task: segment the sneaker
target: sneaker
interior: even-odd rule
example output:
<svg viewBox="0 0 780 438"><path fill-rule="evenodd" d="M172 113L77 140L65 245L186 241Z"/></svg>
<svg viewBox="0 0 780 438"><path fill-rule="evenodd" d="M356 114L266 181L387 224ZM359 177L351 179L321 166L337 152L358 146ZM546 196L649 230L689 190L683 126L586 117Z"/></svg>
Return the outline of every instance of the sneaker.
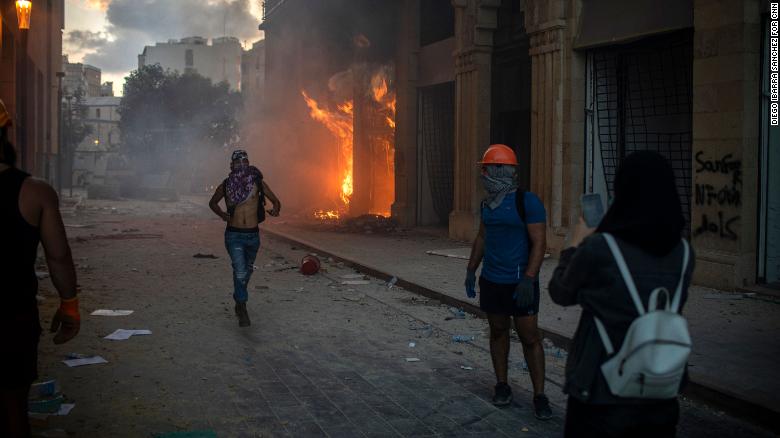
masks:
<svg viewBox="0 0 780 438"><path fill-rule="evenodd" d="M239 327L247 327L251 325L250 321L246 307L246 303L237 303L236 306L236 311L239 321Z"/></svg>
<svg viewBox="0 0 780 438"><path fill-rule="evenodd" d="M540 394L533 398L534 414L537 419L546 421L552 418L552 412L549 401L546 395Z"/></svg>
<svg viewBox="0 0 780 438"><path fill-rule="evenodd" d="M511 388L508 384L503 382L498 382L495 387L495 394L491 402L496 406L505 406L510 404L512 400L512 393Z"/></svg>

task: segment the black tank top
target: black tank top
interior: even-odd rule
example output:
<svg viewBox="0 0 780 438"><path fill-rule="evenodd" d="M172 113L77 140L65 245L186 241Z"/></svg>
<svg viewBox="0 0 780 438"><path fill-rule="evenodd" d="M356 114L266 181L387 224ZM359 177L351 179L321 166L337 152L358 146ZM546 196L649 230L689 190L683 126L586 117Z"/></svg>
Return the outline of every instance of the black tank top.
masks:
<svg viewBox="0 0 780 438"><path fill-rule="evenodd" d="M30 175L15 168L10 168L0 173L0 296L5 304L4 313L9 311L13 314L27 313L32 308L36 308L37 280L35 273L35 265L40 235L38 228L31 225L24 219L19 209L19 196L23 182Z"/></svg>

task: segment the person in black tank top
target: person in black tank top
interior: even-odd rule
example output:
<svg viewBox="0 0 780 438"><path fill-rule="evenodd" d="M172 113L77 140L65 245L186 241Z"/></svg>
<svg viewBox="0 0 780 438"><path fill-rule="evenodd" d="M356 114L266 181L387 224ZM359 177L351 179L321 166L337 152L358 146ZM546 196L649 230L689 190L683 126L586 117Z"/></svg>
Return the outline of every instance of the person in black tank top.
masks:
<svg viewBox="0 0 780 438"><path fill-rule="evenodd" d="M79 332L79 319L75 271L58 208L58 199L53 189L45 183L31 179L29 174L15 168L15 151L8 139L8 130L11 120L0 100L0 241L0 278L2 282L0 297L3 301L3 314L0 320L0 348L5 359L0 364L0 437L24 437L30 434L27 413L27 400L30 386L37 377L37 348L41 332L36 297L38 284L35 269L37 249L43 235L43 244L52 279L61 297L61 305L53 319L52 331L58 331L53 341L58 344L69 341Z"/></svg>

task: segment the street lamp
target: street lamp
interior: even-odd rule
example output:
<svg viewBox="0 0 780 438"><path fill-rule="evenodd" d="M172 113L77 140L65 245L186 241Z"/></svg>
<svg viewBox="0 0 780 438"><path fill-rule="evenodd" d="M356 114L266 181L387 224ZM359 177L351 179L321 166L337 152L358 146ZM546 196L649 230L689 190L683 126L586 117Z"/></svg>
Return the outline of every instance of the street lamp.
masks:
<svg viewBox="0 0 780 438"><path fill-rule="evenodd" d="M16 0L16 9L19 28L21 30L28 30L30 27L30 19L31 15L32 3L30 0Z"/></svg>
<svg viewBox="0 0 780 438"><path fill-rule="evenodd" d="M21 95L17 96L20 123L18 137L18 145L21 157L21 167L25 169L27 158L28 138L29 128L27 125L28 120L27 89L27 77L29 73L29 69L27 53L27 48L28 32L30 27L30 23L32 4L31 0L16 0L16 8L18 24L20 32L19 56L22 62L22 73L19 79Z"/></svg>

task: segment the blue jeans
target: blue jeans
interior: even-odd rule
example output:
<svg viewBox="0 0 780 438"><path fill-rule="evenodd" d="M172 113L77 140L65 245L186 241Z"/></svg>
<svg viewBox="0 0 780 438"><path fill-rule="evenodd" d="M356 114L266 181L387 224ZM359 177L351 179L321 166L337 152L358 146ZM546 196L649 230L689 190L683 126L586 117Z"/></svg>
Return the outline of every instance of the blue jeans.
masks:
<svg viewBox="0 0 780 438"><path fill-rule="evenodd" d="M225 245L232 262L233 273L234 291L233 298L238 303L245 303L248 299L247 287L253 271L253 267L257 253L260 247L260 240L259 233L226 231L225 234Z"/></svg>

